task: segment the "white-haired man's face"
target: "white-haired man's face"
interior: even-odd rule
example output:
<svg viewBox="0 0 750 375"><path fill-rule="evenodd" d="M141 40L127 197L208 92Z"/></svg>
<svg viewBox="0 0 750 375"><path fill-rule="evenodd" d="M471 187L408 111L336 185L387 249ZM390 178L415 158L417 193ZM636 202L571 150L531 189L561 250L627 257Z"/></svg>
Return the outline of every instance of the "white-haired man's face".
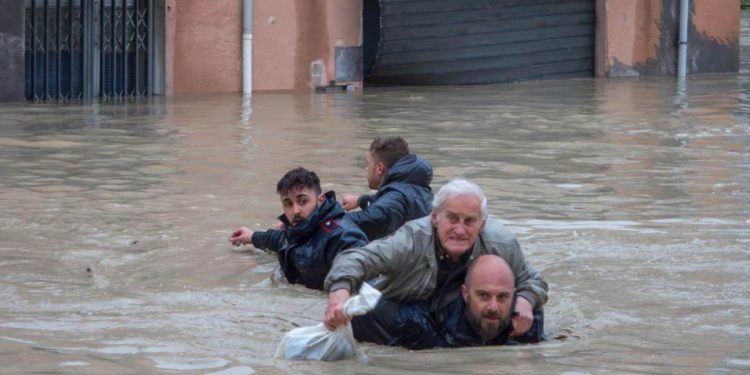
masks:
<svg viewBox="0 0 750 375"><path fill-rule="evenodd" d="M439 242L452 260L456 261L464 254L472 248L485 223L481 213L481 200L476 196L469 193L448 196L442 206L434 209L431 215L432 224L436 229Z"/></svg>

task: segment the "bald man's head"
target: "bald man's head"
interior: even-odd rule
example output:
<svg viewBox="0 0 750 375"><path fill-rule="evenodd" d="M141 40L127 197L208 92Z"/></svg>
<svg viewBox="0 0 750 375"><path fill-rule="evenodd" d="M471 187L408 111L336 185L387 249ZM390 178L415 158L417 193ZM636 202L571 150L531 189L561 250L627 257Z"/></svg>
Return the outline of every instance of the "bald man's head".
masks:
<svg viewBox="0 0 750 375"><path fill-rule="evenodd" d="M482 255L473 260L469 265L462 290L462 294L468 309L468 317L471 324L484 341L492 340L510 324L513 295L515 291L514 275L510 267L502 257L495 255Z"/></svg>
<svg viewBox="0 0 750 375"><path fill-rule="evenodd" d="M492 254L484 254L486 255L481 255L470 262L465 278L464 284L468 284L472 283L472 278L477 279L483 282L494 279L496 282L503 283L510 282L511 287L515 288L515 281L513 273L510 267L502 257Z"/></svg>

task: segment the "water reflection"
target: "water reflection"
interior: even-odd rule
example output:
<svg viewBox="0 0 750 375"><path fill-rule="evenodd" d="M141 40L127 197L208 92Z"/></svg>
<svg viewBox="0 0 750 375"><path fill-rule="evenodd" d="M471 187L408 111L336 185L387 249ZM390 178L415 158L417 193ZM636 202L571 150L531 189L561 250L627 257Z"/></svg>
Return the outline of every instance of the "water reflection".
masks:
<svg viewBox="0 0 750 375"><path fill-rule="evenodd" d="M248 102L234 95L156 99L138 103L81 105L1 105L0 116L0 362L8 372L148 373L157 371L242 374L257 372L645 373L744 373L750 370L750 297L750 135L749 76L742 74L691 76L681 89L671 77L630 80L581 79L490 86L368 89L364 95L258 94ZM543 271L551 286L547 323L553 340L537 346L412 352L363 344L360 358L342 363L291 363L272 359L277 341L290 328L317 323L323 313L325 295L271 280L276 261L272 255L248 248L232 250L226 241L227 232L241 224L262 228L272 225L280 211L274 184L285 171L300 164L318 171L325 189L354 193L365 189L364 157L373 136L392 134L405 136L414 151L434 163L436 187L455 176L470 177L486 188L492 212L503 219L519 236L528 258Z"/></svg>

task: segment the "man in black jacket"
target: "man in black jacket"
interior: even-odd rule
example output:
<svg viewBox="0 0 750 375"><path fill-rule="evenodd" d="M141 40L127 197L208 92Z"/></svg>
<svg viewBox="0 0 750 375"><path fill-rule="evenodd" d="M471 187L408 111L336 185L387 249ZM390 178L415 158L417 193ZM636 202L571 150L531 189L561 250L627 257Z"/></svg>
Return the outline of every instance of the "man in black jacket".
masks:
<svg viewBox="0 0 750 375"><path fill-rule="evenodd" d="M277 184L277 192L280 196L284 214L278 218L283 224L283 228L278 230L254 231L246 227L240 227L230 235L229 240L235 246L252 243L256 248L272 250L277 253L280 265L288 281L293 284L300 283L309 288L322 289L324 280L336 255L342 250L365 245L368 237L356 226L342 219L346 213L337 201L333 190L322 195L319 177L313 172L300 167L287 172Z"/></svg>
<svg viewBox="0 0 750 375"><path fill-rule="evenodd" d="M375 309L363 316L352 318L352 326L354 335L358 340L388 345L404 346L410 349L423 349L437 347L456 347L486 345L509 345L525 343L536 343L543 340L543 310L534 311L533 325L524 335L514 337L510 335L513 328L511 321L514 309L515 297L514 276L511 269L502 257L488 254L477 257L462 274L463 284L460 288L460 294L441 292L431 300L412 303L400 303L388 300L381 300Z"/></svg>
<svg viewBox="0 0 750 375"><path fill-rule="evenodd" d="M347 213L346 218L360 227L367 235L370 242L392 233L407 221L428 215L431 210L432 193L429 185L432 179L433 172L430 163L409 152L408 144L400 137L390 137L384 138L376 137L371 144L367 159L367 176L369 188L378 190L374 195L363 195L345 194L342 200L342 205L345 210L350 211L358 207L361 211Z"/></svg>

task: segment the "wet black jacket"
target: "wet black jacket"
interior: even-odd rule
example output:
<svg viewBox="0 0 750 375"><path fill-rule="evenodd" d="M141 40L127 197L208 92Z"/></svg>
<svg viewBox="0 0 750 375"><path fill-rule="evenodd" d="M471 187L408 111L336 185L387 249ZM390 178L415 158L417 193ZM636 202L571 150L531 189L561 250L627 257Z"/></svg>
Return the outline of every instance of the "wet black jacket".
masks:
<svg viewBox="0 0 750 375"><path fill-rule="evenodd" d="M333 191L326 193L326 200L306 219L295 226L291 226L285 216L281 215L279 219L286 225L284 230L255 231L252 237L253 247L271 250L276 252L282 269L288 281L293 284L300 283L311 289L322 289L324 280L336 255L342 250L365 245L367 241L365 234L355 225L343 219L345 212L336 199Z"/></svg>
<svg viewBox="0 0 750 375"><path fill-rule="evenodd" d="M471 326L467 314L467 307L461 296L450 305L441 311L441 317L437 317L437 321L442 321L441 325L444 331L446 346L453 347L488 345L512 345L526 343L537 343L543 340L543 310L538 310L533 313L533 322L531 328L524 335L517 337L509 337L512 330L512 324L509 324L507 328L501 332L494 338L485 342L481 338Z"/></svg>
<svg viewBox="0 0 750 375"><path fill-rule="evenodd" d="M537 343L543 340L543 310L535 311L532 326L527 333L519 337L510 337L512 324L494 338L488 341L483 341L470 324L466 312L466 304L460 296L437 314L430 313L430 301L423 301L412 303L402 303L382 298L375 309L362 316L354 317L352 321L353 334L357 340L384 345L401 346L415 350L439 347L456 347L490 345L512 345L530 343Z"/></svg>
<svg viewBox="0 0 750 375"><path fill-rule="evenodd" d="M431 164L413 154L409 154L401 158L389 169L381 186L375 195L362 195L358 202L361 211L348 213L346 218L360 227L367 235L370 241L384 237L392 233L407 221L425 216L430 213L433 196L429 185L432 179L433 173Z"/></svg>
<svg viewBox="0 0 750 375"><path fill-rule="evenodd" d="M492 339L484 342L469 323L466 305L460 292L460 288L465 278L469 258L467 253L460 262L453 267L451 261L440 260L440 274L437 291L430 299L411 303L401 303L393 300L381 299L375 309L360 317L355 317L352 322L354 336L357 340L395 346L403 346L413 350L440 347L457 347L487 345L510 345L524 343L536 343L543 340L543 312L541 308L534 312L534 322L527 333L519 337L509 337L512 330L512 324ZM511 309L514 309L516 295Z"/></svg>

